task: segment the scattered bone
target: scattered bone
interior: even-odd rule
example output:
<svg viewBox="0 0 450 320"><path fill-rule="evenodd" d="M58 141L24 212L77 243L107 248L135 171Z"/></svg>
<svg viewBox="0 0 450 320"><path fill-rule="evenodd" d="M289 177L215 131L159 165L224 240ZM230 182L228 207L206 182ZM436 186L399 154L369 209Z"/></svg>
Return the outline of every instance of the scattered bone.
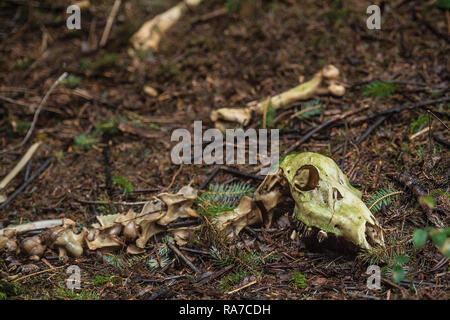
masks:
<svg viewBox="0 0 450 320"><path fill-rule="evenodd" d="M211 221L216 227L218 229L225 232L228 237L233 237L238 234L239 234L242 229L247 226L250 225L263 222L261 212L251 197L244 196L241 200L237 208L232 211L221 213L214 217Z"/></svg>
<svg viewBox="0 0 450 320"><path fill-rule="evenodd" d="M15 230L17 234L19 234L31 231L46 229L50 229L54 227L60 226L64 224L69 224L70 219L54 219L50 220L47 220L37 221L20 225L14 226L10 226L4 229L0 229L0 236L1 236L8 230Z"/></svg>
<svg viewBox="0 0 450 320"><path fill-rule="evenodd" d="M14 230L6 230L3 236L0 236L0 250L5 250L8 252L14 252L18 253L19 249L16 240L16 231Z"/></svg>
<svg viewBox="0 0 450 320"><path fill-rule="evenodd" d="M212 121L216 123L216 128L223 129L227 127L227 122L237 123L244 126L248 125L251 119L252 114L263 115L270 104L276 110L280 110L288 108L298 101L307 100L319 95L327 95L331 94L335 96L343 96L345 93L345 87L339 81L339 71L334 65L326 65L321 71L317 72L311 80L296 87L277 95L261 101L255 101L248 103L246 108L222 108L217 110L213 110L210 117Z"/></svg>
<svg viewBox="0 0 450 320"><path fill-rule="evenodd" d="M33 155L37 150L41 143L37 142L31 146L25 154L12 170L0 183L0 203L2 203L6 201L6 197L1 193L3 190L16 175L22 170L32 157Z"/></svg>
<svg viewBox="0 0 450 320"><path fill-rule="evenodd" d="M46 247L42 242L41 238L38 236L32 236L34 237L29 237L24 239L21 245L25 252L29 255L31 260L38 261L43 254L46 248Z"/></svg>
<svg viewBox="0 0 450 320"><path fill-rule="evenodd" d="M288 155L280 164L277 172L267 176L258 188L253 198L246 196L242 197L240 203L234 210L220 213L210 219L213 225L229 237L234 237L246 227L255 224L270 226L275 208L288 194L295 201L294 214L307 230L319 228L319 243L327 238L327 233L332 233L345 239L364 249L369 249L375 245L384 246L383 231L377 221L361 200L361 192L351 186L347 178L332 159L319 154L304 152L306 153ZM69 219L61 219L41 221L6 228L0 231L0 250L18 252L15 235L29 231L46 229L50 230L23 240L22 247L32 260L39 260L47 247L59 249L61 257L65 257L67 253L74 257L82 256L85 244L91 250L106 248L127 247L128 254L139 254L144 252L149 238L163 231L171 234L178 245L185 245L202 226L194 226L170 227L170 223L183 218L200 217L192 207L197 197L197 190L188 185L180 189L176 194L162 193L145 204L140 213L130 210L125 214L97 216L97 222L92 224L90 229L84 228L80 234L75 233L75 222Z"/></svg>
<svg viewBox="0 0 450 320"><path fill-rule="evenodd" d="M136 50L150 50L157 51L160 43L165 34L182 16L188 9L199 5L203 0L185 0L166 11L143 24L141 28L132 36L131 43Z"/></svg>
<svg viewBox="0 0 450 320"><path fill-rule="evenodd" d="M158 94L157 90L152 87L148 86L144 86L144 90L143 88L144 93L150 96L154 97L158 96Z"/></svg>

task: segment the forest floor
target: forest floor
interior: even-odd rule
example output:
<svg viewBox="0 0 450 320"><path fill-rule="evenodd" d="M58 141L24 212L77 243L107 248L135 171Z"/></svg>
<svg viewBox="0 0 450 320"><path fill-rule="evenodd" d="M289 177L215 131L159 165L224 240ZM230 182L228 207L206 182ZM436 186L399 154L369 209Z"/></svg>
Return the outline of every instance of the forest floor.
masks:
<svg viewBox="0 0 450 320"><path fill-rule="evenodd" d="M295 150L317 152L333 158L354 185L361 190L366 204L379 192L402 191L373 213L385 230L386 250L375 253L345 254L331 250L311 250L298 238L290 240L296 224L289 212L282 212L269 229L254 226L245 228L236 239L219 249L215 240L203 233L180 250L203 274L199 277L165 243L164 233L150 240L145 254L136 259L119 250L103 253L89 251L80 259L59 260L57 252L48 250L39 262L28 261L25 255L0 254L0 298L21 299L450 299L448 261L430 241L421 249L414 248L412 237L415 230L433 225L410 188L393 178L391 174L408 173L434 200L433 213L448 227L450 216L449 183L449 103L434 103L389 114L382 122L379 117L357 122L357 118L395 107L448 97L449 66L449 13L430 3L415 1L388 1L382 8L383 23L381 30L369 30L366 26L368 1L227 1L227 10L214 16L207 14L224 7L224 1L208 1L191 10L168 33L157 52L134 59L129 53L131 36L145 21L171 7L176 1L123 1L105 47L95 48L102 35L113 1L98 1L82 13L82 30L67 30L65 1L0 1L0 177L6 176L33 142L42 141L29 169L34 172L50 157L50 165L0 212L0 227L44 219L69 218L84 226L94 223L96 214L125 213L132 207L138 212L142 206L121 205L117 203L147 201L162 191L175 192L189 183L196 188L202 186L215 167L206 165L174 165L171 160L171 132L178 127L193 130L194 120L203 120L203 129L215 127L210 118L210 111L222 107L235 107L282 92L311 77L326 64L338 66L348 91L342 98L320 96L321 112L302 118L290 117L304 105L301 101L271 126L280 129L281 154L312 129L346 111L367 107L338 125L325 126ZM238 182L249 184L255 189L261 181L254 178L254 166L240 165L234 169L249 174L243 176L220 170L208 185ZM24 139L41 99L63 71L70 77L53 91L40 114L31 138L24 146L9 150ZM377 263L383 270L380 290L368 290L366 268ZM67 268L72 264L81 268L81 289L73 291L66 288ZM25 169L8 186L5 193L10 196L25 180ZM400 263L405 274L404 280L395 282L390 273ZM111 124L115 130L118 123L126 123L125 129L108 131L105 127ZM143 92L146 85L157 91L154 95ZM252 127L261 127L262 119L255 119ZM370 84L375 80L384 80L385 84ZM214 256L215 248L224 256ZM376 123L368 135L363 134Z"/></svg>

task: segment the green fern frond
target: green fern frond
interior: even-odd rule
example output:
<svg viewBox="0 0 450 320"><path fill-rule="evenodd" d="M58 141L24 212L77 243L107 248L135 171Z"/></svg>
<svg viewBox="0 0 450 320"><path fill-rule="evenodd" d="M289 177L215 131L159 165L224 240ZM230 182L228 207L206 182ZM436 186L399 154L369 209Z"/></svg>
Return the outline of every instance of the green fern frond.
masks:
<svg viewBox="0 0 450 320"><path fill-rule="evenodd" d="M299 110L295 109L295 111L294 116L301 120L306 119L319 114L321 113L323 109L321 105L323 105L321 101L317 99L313 100L311 100L301 105L301 109Z"/></svg>
<svg viewBox="0 0 450 320"><path fill-rule="evenodd" d="M379 211L383 206L387 206L391 204L398 194L402 193L402 191L391 190L383 188L382 188L378 190L378 191L371 195L370 199L368 200L367 205L369 209L373 213L375 213Z"/></svg>
<svg viewBox="0 0 450 320"><path fill-rule="evenodd" d="M220 250L213 246L210 250L210 254L213 259L213 263L219 268L222 269L226 267L235 263L235 258L231 255L227 255L222 253Z"/></svg>
<svg viewBox="0 0 450 320"><path fill-rule="evenodd" d="M209 187L207 191L204 192L197 197L196 203L199 209L199 213L205 215L214 216L221 212L231 211L236 207L243 196L251 196L253 192L252 186L248 184L238 183L226 184L216 184Z"/></svg>
<svg viewBox="0 0 450 320"><path fill-rule="evenodd" d="M158 253L159 261L153 254L148 260L148 265L150 269L154 269L159 268L157 267L163 268L169 264L170 262L170 257L171 249L165 244L158 249Z"/></svg>
<svg viewBox="0 0 450 320"><path fill-rule="evenodd" d="M397 89L397 84L388 82L378 81L374 81L365 86L363 90L363 95L367 97L376 98L384 98L389 96L393 94Z"/></svg>
<svg viewBox="0 0 450 320"><path fill-rule="evenodd" d="M126 263L127 263L129 267L131 267L138 264L139 263L145 258L145 255L140 254L142 255L137 255L130 257L126 259Z"/></svg>
<svg viewBox="0 0 450 320"><path fill-rule="evenodd" d="M104 254L103 257L104 260L109 264L119 269L123 269L123 265L122 264L123 262L121 257L110 254Z"/></svg>

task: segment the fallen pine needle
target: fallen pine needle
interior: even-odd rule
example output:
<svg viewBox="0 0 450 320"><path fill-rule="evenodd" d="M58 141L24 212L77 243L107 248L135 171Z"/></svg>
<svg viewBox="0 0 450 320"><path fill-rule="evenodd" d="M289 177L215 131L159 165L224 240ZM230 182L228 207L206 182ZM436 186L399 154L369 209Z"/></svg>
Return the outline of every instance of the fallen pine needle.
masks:
<svg viewBox="0 0 450 320"><path fill-rule="evenodd" d="M57 270L65 267L67 265L63 265L63 266L51 268L37 272L23 276L17 279L13 280L13 282L17 282L30 277L41 274L51 271Z"/></svg>
<svg viewBox="0 0 450 320"><path fill-rule="evenodd" d="M252 281L236 289L226 292L225 294L232 294L241 290L248 287L253 285L257 283L257 280L253 280L255 281Z"/></svg>

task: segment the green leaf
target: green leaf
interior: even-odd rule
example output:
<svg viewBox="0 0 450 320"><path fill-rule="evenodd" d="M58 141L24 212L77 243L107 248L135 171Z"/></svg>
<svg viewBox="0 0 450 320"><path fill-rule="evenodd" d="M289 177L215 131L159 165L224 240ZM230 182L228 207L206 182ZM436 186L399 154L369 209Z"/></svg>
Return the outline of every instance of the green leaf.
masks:
<svg viewBox="0 0 450 320"><path fill-rule="evenodd" d="M74 88L80 85L82 81L80 77L76 76L71 74L61 82L62 85L66 87Z"/></svg>
<svg viewBox="0 0 450 320"><path fill-rule="evenodd" d="M227 10L228 13L234 13L238 11L241 5L240 0L227 0L225 4L225 6Z"/></svg>
<svg viewBox="0 0 450 320"><path fill-rule="evenodd" d="M400 255L396 257L396 261L398 265L402 265L408 262L409 261L409 257L405 255Z"/></svg>
<svg viewBox="0 0 450 320"><path fill-rule="evenodd" d="M444 231L448 237L449 235L450 237L450 225L448 228L447 226L444 230Z"/></svg>
<svg viewBox="0 0 450 320"><path fill-rule="evenodd" d="M436 230L435 232L431 234L431 238L434 244L439 247L443 246L447 239L447 236L445 231L438 231Z"/></svg>
<svg viewBox="0 0 450 320"><path fill-rule="evenodd" d="M81 134L74 138L74 140L75 144L80 148L87 149L97 142L97 140L93 135Z"/></svg>
<svg viewBox="0 0 450 320"><path fill-rule="evenodd" d="M405 277L405 271L402 266L395 266L393 270L392 277L394 283L400 283Z"/></svg>
<svg viewBox="0 0 450 320"><path fill-rule="evenodd" d="M433 209L435 206L435 199L431 196L426 196L422 198L422 201L431 209Z"/></svg>
<svg viewBox="0 0 450 320"><path fill-rule="evenodd" d="M439 0L437 1L437 5L439 8L446 9L450 9L450 0Z"/></svg>
<svg viewBox="0 0 450 320"><path fill-rule="evenodd" d="M413 235L413 239L414 247L417 248L422 248L425 244L427 240L427 232L421 229L417 229L414 233Z"/></svg>
<svg viewBox="0 0 450 320"><path fill-rule="evenodd" d="M119 130L117 124L114 120L105 120L107 121L103 121L96 125L96 129L105 133L110 134L115 134L119 132Z"/></svg>
<svg viewBox="0 0 450 320"><path fill-rule="evenodd" d="M447 240L444 244L443 247L440 248L441 253L443 253L445 257L450 258L450 241L448 238Z"/></svg>

